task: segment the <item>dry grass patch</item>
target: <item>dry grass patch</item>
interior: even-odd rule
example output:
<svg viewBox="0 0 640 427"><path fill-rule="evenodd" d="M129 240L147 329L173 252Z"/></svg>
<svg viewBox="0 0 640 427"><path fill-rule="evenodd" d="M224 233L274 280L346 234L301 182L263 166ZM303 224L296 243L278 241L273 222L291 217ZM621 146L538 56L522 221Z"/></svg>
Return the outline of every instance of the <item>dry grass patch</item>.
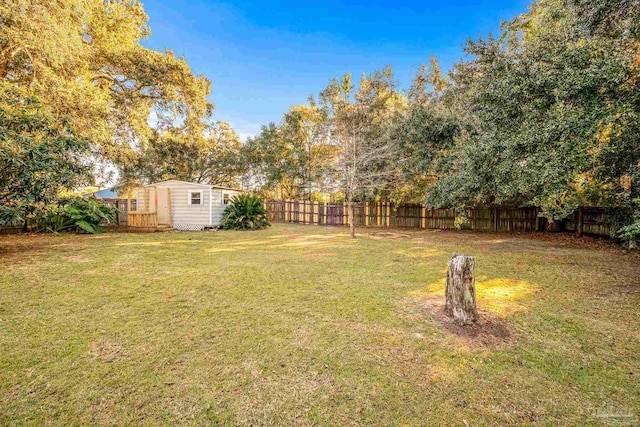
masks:
<svg viewBox="0 0 640 427"><path fill-rule="evenodd" d="M640 257L605 243L567 237L529 236L402 230L359 230L359 239L349 239L345 228L279 225L256 232L187 232L53 236L41 235L0 236L0 425L368 425L601 425L594 409L609 406L640 414L640 317ZM477 297L482 320L476 328L459 330L442 316L446 265L452 252L476 256Z"/></svg>

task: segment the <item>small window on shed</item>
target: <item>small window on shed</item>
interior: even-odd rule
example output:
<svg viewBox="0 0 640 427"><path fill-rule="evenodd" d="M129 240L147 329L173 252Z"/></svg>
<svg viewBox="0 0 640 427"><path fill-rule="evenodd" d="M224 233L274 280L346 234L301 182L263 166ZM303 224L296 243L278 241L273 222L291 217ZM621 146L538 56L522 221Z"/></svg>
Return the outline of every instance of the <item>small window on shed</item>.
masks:
<svg viewBox="0 0 640 427"><path fill-rule="evenodd" d="M193 190L195 191L189 191L189 204L192 205L201 205L202 203L202 191L198 190Z"/></svg>
<svg viewBox="0 0 640 427"><path fill-rule="evenodd" d="M224 193L223 196L223 204L226 205L230 203L230 194L228 193Z"/></svg>

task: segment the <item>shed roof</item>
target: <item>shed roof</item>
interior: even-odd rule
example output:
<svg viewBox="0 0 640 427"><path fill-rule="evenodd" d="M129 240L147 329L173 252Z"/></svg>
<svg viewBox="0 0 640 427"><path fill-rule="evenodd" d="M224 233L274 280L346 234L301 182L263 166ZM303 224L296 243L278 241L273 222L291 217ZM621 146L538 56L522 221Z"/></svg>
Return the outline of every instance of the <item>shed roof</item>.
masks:
<svg viewBox="0 0 640 427"><path fill-rule="evenodd" d="M212 188L212 186L210 185L200 183L190 182L178 180L165 180L167 181L163 181L144 185L144 187L145 187L168 186L173 183L180 184L187 184L193 186L208 188Z"/></svg>

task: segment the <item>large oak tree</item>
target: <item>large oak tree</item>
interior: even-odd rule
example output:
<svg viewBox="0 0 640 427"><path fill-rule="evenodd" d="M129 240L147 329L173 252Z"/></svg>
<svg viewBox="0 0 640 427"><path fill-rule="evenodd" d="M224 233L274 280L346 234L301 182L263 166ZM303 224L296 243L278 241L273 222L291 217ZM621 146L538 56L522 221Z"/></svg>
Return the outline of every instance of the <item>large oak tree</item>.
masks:
<svg viewBox="0 0 640 427"><path fill-rule="evenodd" d="M176 58L171 51L160 52L143 47L140 42L149 36L148 18L140 2L133 0L7 0L0 3L0 80L25 88L49 105L54 116L68 118L70 127L80 136L91 142L95 153L102 158L121 164L131 161L135 156L134 148L146 145L153 134L153 127L181 124L198 134L213 108L206 98L211 85L207 78L194 75L184 58Z"/></svg>

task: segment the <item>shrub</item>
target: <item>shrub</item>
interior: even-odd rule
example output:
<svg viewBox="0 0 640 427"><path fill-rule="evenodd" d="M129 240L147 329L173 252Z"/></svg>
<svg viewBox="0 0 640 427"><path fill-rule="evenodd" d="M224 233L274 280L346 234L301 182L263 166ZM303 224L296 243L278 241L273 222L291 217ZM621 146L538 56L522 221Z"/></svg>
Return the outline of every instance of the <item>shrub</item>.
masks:
<svg viewBox="0 0 640 427"><path fill-rule="evenodd" d="M637 246L637 240L640 240L640 220L639 220L631 224L623 227L617 230L615 237L616 237L623 241L628 245L629 249L635 249Z"/></svg>
<svg viewBox="0 0 640 427"><path fill-rule="evenodd" d="M250 230L261 229L270 226L267 216L267 212L263 205L263 201L258 197L247 194L233 197L229 206L225 209L222 220L222 228L226 229L241 230Z"/></svg>
<svg viewBox="0 0 640 427"><path fill-rule="evenodd" d="M111 208L94 198L72 197L74 198L63 199L56 205L51 205L46 208L38 220L38 226L41 231L53 232L57 234L63 231L71 231L84 232L94 234L103 231L102 222L111 223L116 221L118 210Z"/></svg>

